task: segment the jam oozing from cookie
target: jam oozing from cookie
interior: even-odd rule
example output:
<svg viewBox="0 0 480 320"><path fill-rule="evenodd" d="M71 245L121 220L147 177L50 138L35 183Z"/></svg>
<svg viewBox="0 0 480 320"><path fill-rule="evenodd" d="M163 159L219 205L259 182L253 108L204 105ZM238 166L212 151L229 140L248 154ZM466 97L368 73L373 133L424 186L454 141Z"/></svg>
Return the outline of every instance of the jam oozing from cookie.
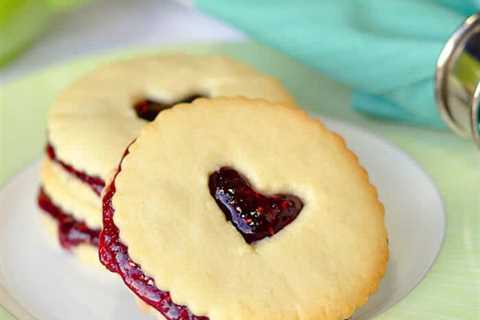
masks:
<svg viewBox="0 0 480 320"><path fill-rule="evenodd" d="M173 302L169 292L160 289L156 287L154 279L148 276L142 271L141 266L134 262L130 257L128 253L128 247L122 243L120 239L119 230L113 220L115 212L112 203L112 198L116 192L115 183L115 178L121 170L121 166L116 173L113 180L106 190L103 197L103 231L101 232L99 249L100 255L100 261L111 271L119 274L127 286L143 301L157 310L168 320L208 320L208 317L193 315L186 306L179 305ZM128 155L128 149L124 156Z"/></svg>
<svg viewBox="0 0 480 320"><path fill-rule="evenodd" d="M266 237L271 237L293 221L298 215L303 207L303 203L299 197L289 194L279 194L268 196L255 191L245 177L244 177L234 169L229 167L222 167L210 175L208 184L210 193L225 215L226 219L232 223L244 238L246 242L250 244Z"/></svg>
<svg viewBox="0 0 480 320"><path fill-rule="evenodd" d="M83 222L76 220L72 215L65 212L52 201L41 187L40 189L37 200L39 207L47 214L57 222L59 242L64 249L69 250L81 244L89 244L98 248L100 230L92 229L90 228Z"/></svg>
<svg viewBox="0 0 480 320"><path fill-rule="evenodd" d="M192 94L182 99L175 101L171 103L165 103L147 98L139 101L134 105L134 109L138 117L145 120L149 121L153 121L160 112L167 109L171 108L177 104L182 103L189 103L193 102L197 98L205 97L204 95L198 94Z"/></svg>
<svg viewBox="0 0 480 320"><path fill-rule="evenodd" d="M49 143L48 143L46 147L46 153L50 160L61 165L64 170L78 179L89 186L99 197L102 191L105 186L105 182L99 177L95 176L91 176L83 172L76 169L72 166L64 162L57 157L54 147Z"/></svg>

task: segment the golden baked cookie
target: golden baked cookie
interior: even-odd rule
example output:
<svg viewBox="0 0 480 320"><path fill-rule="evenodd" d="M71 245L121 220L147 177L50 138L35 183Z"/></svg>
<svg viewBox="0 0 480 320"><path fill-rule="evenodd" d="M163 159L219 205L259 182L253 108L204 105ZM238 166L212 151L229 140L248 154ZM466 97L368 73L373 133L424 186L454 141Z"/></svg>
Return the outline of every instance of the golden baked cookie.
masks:
<svg viewBox="0 0 480 320"><path fill-rule="evenodd" d="M76 258L83 263L88 266L93 267L99 271L105 272L104 266L99 262L98 255L98 250L96 246L89 245L89 244L84 242L77 245L73 246L69 248ZM58 221L52 218L46 213L41 215L41 222L46 230L48 239L47 240L50 245L57 248L61 250L65 249L58 240Z"/></svg>
<svg viewBox="0 0 480 320"><path fill-rule="evenodd" d="M82 182L71 175L67 172L57 163L51 160L46 157L42 162L40 172L40 176L42 183L38 196L38 204L43 214L42 220L47 229L49 236L53 239L57 238L57 242L62 248L70 251L87 264L100 267L101 265L98 260L98 241L101 225L101 218L98 214L98 195L93 192L90 188L85 188ZM89 213L82 215L86 218L81 220L72 215L73 212L84 212Z"/></svg>
<svg viewBox="0 0 480 320"><path fill-rule="evenodd" d="M345 145L343 139L300 110L265 101L241 98L217 98L211 100L199 99L190 104L181 104L160 114L154 122L144 128L135 142L130 146L103 197L104 228L100 237L100 255L102 263L110 270L120 274L129 288L147 304L154 308L167 319L227 320L301 320L346 319L375 292L385 271L388 258L387 234L384 222L384 209L357 158Z"/></svg>
<svg viewBox="0 0 480 320"><path fill-rule="evenodd" d="M115 167L125 148L137 135L143 126L153 120L158 113L180 101L191 101L198 97L239 96L262 98L294 106L294 101L277 79L258 72L250 67L223 56L213 56L177 54L150 56L115 62L100 67L84 76L65 89L52 106L48 116L48 144L46 150L46 158L42 166L41 177L44 192L52 203L79 223L85 223L91 231L101 229L101 206L100 195L108 175Z"/></svg>

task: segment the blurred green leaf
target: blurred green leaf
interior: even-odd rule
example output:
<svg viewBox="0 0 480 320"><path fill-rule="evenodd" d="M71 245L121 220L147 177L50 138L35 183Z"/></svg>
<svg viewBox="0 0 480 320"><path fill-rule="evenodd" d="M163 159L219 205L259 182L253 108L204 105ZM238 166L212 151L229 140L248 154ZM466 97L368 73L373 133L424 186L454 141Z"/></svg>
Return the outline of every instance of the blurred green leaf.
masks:
<svg viewBox="0 0 480 320"><path fill-rule="evenodd" d="M14 59L17 55L37 38L41 33L45 31L53 15L60 11L73 9L90 1L91 0L0 0L0 67Z"/></svg>

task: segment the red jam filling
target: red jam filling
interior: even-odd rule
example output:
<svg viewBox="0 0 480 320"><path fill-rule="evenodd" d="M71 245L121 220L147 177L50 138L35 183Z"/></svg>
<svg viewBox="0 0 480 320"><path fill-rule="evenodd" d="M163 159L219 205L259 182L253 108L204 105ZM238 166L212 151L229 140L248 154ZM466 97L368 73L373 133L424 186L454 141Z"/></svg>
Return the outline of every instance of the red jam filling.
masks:
<svg viewBox="0 0 480 320"><path fill-rule="evenodd" d="M208 317L193 315L186 306L179 305L173 302L169 292L161 290L155 286L154 279L148 276L142 271L141 266L134 262L130 257L128 253L128 247L121 242L119 235L119 230L113 220L115 211L112 205L112 198L116 191L115 184L115 178L121 170L121 163L112 182L108 185L103 197L103 230L100 235L100 243L99 247L100 257L100 261L111 271L119 274L127 286L143 301L157 310L168 320L208 320ZM128 155L128 148L124 156Z"/></svg>
<svg viewBox="0 0 480 320"><path fill-rule="evenodd" d="M172 103L164 103L149 99L143 99L134 104L134 109L138 117L148 121L153 121L161 111L171 108L175 105L181 103L189 103L198 98L206 97L205 95L197 94L193 94ZM100 196L102 191L105 186L105 182L100 177L88 175L87 173L78 170L71 165L64 162L57 157L54 147L49 142L46 147L46 153L51 160L61 165L65 171L74 176L90 187L96 194Z"/></svg>
<svg viewBox="0 0 480 320"><path fill-rule="evenodd" d="M223 167L210 175L208 184L210 193L225 215L226 219L232 222L235 227L249 244L267 237L271 237L293 221L298 215L303 207L303 202L296 196L289 194L279 194L267 196L254 190L245 177L230 167Z"/></svg>
<svg viewBox="0 0 480 320"><path fill-rule="evenodd" d="M147 121L153 121L160 112L167 109L171 108L175 105L181 103L189 103L193 102L196 98L206 97L203 95L197 94L193 94L172 103L164 103L157 101L149 99L144 99L139 101L134 105L134 109L138 117Z"/></svg>
<svg viewBox="0 0 480 320"><path fill-rule="evenodd" d="M39 207L47 214L57 222L59 242L64 249L69 250L81 244L89 244L98 248L100 230L91 229L83 222L77 220L70 214L66 213L59 207L55 204L53 202L45 192L43 188L40 188L37 200Z"/></svg>
<svg viewBox="0 0 480 320"><path fill-rule="evenodd" d="M95 176L91 176L83 172L76 169L72 166L64 162L57 157L55 150L49 142L46 147L46 153L50 160L61 165L63 169L89 186L96 194L100 196L102 191L105 186L105 182L99 177Z"/></svg>

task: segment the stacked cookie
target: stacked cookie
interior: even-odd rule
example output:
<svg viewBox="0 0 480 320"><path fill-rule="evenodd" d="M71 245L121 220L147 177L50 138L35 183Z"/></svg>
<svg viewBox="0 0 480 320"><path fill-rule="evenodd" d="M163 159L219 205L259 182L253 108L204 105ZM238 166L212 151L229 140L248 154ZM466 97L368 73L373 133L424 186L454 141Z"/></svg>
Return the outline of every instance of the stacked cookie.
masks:
<svg viewBox="0 0 480 320"><path fill-rule="evenodd" d="M293 100L278 80L258 72L250 67L223 56L196 56L177 54L146 57L112 63L98 68L75 82L60 95L52 107L48 117L48 141L45 158L42 164L39 203L50 229L57 234L63 248L73 251L89 261L98 262L98 237L102 226L101 201L100 196L109 173L116 167L127 145L135 139L143 127L155 118L158 113L182 101L190 101L197 97L238 96L268 99L293 106Z"/></svg>
<svg viewBox="0 0 480 320"><path fill-rule="evenodd" d="M128 288L160 319L244 320L261 319L346 319L376 290L385 271L388 251L383 208L365 171L341 138L299 109L278 82L226 58L212 57L168 56L133 60L104 67L78 81L58 100L49 117L49 144L42 171L43 190L40 194L40 205L58 225L59 240L66 249L98 246L101 264L122 278Z"/></svg>

